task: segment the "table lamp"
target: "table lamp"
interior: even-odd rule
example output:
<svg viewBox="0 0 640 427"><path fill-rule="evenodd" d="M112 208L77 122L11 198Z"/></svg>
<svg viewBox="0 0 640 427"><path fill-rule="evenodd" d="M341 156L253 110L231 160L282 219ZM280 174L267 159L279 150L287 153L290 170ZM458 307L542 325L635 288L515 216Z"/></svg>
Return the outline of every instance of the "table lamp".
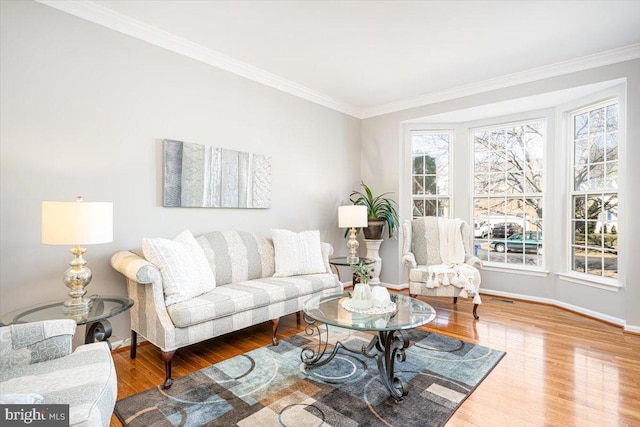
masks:
<svg viewBox="0 0 640 427"><path fill-rule="evenodd" d="M354 264L359 262L359 258L357 252L359 245L358 241L356 239L356 228L367 227L367 206L357 205L339 206L339 228L350 228L349 240L347 241L348 253L347 262Z"/></svg>
<svg viewBox="0 0 640 427"><path fill-rule="evenodd" d="M82 255L87 251L79 245L106 243L113 240L113 204L108 202L84 202L80 195L75 202L64 202L42 201L42 243L54 245L75 245L69 252L74 256L63 276L64 283L70 290L68 294L72 298L63 304L63 312L74 317L88 313L90 306L89 300L82 297L87 293L85 289L92 279L92 274Z"/></svg>

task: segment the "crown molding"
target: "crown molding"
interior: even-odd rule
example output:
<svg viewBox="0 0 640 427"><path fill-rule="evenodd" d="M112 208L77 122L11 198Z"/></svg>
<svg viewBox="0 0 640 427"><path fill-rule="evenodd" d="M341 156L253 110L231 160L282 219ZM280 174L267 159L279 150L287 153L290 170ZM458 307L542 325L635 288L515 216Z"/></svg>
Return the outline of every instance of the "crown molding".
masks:
<svg viewBox="0 0 640 427"><path fill-rule="evenodd" d="M235 74L295 96L360 119L361 109L338 100L286 79L193 42L124 15L90 1L72 0L61 1L51 0L36 0L37 2L122 33L215 67Z"/></svg>
<svg viewBox="0 0 640 427"><path fill-rule="evenodd" d="M549 65L456 87L394 102L380 106L364 109L359 118L363 119L445 101L531 82L598 67L640 58L640 43L630 45Z"/></svg>
<svg viewBox="0 0 640 427"><path fill-rule="evenodd" d="M34 0L40 3L174 52L224 70L309 101L360 119L364 119L499 89L625 61L640 58L640 42L631 45L524 71L430 93L374 107L363 109L328 96L316 91L193 42L106 8L90 1L76 0L59 1L55 0Z"/></svg>

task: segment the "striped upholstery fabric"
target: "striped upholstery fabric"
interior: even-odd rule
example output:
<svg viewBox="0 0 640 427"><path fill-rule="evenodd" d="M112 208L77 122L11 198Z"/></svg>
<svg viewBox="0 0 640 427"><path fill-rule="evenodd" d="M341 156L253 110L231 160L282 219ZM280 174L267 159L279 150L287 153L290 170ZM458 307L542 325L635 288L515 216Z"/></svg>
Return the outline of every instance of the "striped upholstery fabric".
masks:
<svg viewBox="0 0 640 427"><path fill-rule="evenodd" d="M273 244L270 239L239 231L210 232L196 239L202 248L216 279L216 284L220 285L273 276L275 269Z"/></svg>
<svg viewBox="0 0 640 427"><path fill-rule="evenodd" d="M275 261L273 245L270 239L239 231L223 231L204 234L196 239L203 249L215 276L217 285L213 291L185 302L166 307L163 299L162 277L156 267L142 258L138 251L122 251L113 255L111 262L113 267L126 277L129 296L135 302L131 310L131 328L163 351L170 351L234 331L284 316L301 310L303 303L313 295L342 291L342 286L335 275L330 273L328 259L333 252L332 245L321 243L323 259L327 273L274 279Z"/></svg>
<svg viewBox="0 0 640 427"><path fill-rule="evenodd" d="M80 346L70 354L70 340L75 330L75 321L67 319L42 322L37 322L0 328L0 346L3 356L15 361L12 352L24 353L26 348L31 353L30 362L15 364L10 367L4 366L0 371L0 394L29 394L34 393L44 397L44 404L70 404L70 426L108 426L115 404L117 393L117 379L110 350L106 342L102 342ZM68 348L63 354L59 354L62 347ZM67 341L59 345L62 337Z"/></svg>
<svg viewBox="0 0 640 427"><path fill-rule="evenodd" d="M294 301L300 297L335 288L335 283L331 275L323 274L283 278L269 278L250 280L217 287L212 291L187 301L173 305L168 307L169 315L175 326L180 328L246 311L269 306L277 307L278 303L285 301ZM289 302L292 310L297 311L297 306Z"/></svg>
<svg viewBox="0 0 640 427"><path fill-rule="evenodd" d="M403 234L402 251L402 265L407 268L409 283L409 293L412 295L441 296L445 297L450 296L457 297L462 289L453 285L433 287L427 287L427 266L442 264L442 259L440 253L440 243L437 217L424 217L409 221L404 221L402 228ZM465 253L465 263L478 269L482 267L481 260L470 254L471 227L464 221L461 228ZM473 296L474 303L481 304L479 289L481 278L480 274L478 270L474 274L474 281L476 285L476 292Z"/></svg>

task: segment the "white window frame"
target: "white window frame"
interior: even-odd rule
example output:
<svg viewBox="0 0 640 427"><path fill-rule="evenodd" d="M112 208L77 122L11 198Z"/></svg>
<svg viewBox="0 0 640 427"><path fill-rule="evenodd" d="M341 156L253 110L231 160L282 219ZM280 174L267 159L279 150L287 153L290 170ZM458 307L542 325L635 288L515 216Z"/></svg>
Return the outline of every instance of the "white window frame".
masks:
<svg viewBox="0 0 640 427"><path fill-rule="evenodd" d="M453 207L454 193L453 189L454 185L453 166L454 164L453 157L455 138L455 129L439 129L409 128L407 131L407 144L406 149L408 161L408 166L407 170L408 174L409 216L410 219L416 218L413 214L414 200L417 198L424 200L436 200L436 216L439 216L437 207L440 201L444 199L448 201L448 217L453 216ZM448 147L448 175L447 173L448 187L447 194L442 196L441 194L416 196L413 192L413 135L448 135L449 140ZM436 170L436 182L438 176Z"/></svg>
<svg viewBox="0 0 640 427"><path fill-rule="evenodd" d="M525 117L504 122L500 122L499 120L478 126L468 128L468 133L470 152L470 166L471 170L470 183L470 192L471 218L475 223L475 200L480 197L489 197L484 195L480 195L475 192L475 133L524 125L530 123L542 123L544 132L542 144L543 166L542 165L543 182L542 191L539 193L523 193L523 197L526 195L534 195L541 199L541 203L543 211L543 216L542 221L544 225L550 222L545 219L547 211L546 189L549 184L547 165L547 150L549 126L547 117L535 116L537 117ZM539 263L536 265L524 264L526 263L518 264L496 261L483 261L489 269L499 271L514 271L529 272L534 275L547 275L545 256L541 254L539 256ZM542 232L543 242L542 247L544 248L548 240L547 233ZM500 195L496 195L495 197L507 196L507 193ZM489 235L488 242L492 240Z"/></svg>
<svg viewBox="0 0 640 427"><path fill-rule="evenodd" d="M623 96L610 96L603 99L586 103L576 108L567 109L563 115L566 128L564 137L568 145L566 186L567 194L567 210L566 219L567 235L565 240L566 248L566 273L559 275L565 280L611 290L617 290L622 287L621 282L621 257L619 252L617 260L618 278L611 278L573 270L573 200L574 196L589 195L617 194L618 202L618 216L621 216L624 203L621 196L623 184L624 157L626 142L626 113ZM618 167L617 176L618 184L616 189L599 189L575 190L574 173L575 164L574 116L598 109L612 104L617 102L618 108L618 132L617 149ZM623 221L618 221L618 247L620 251L624 239L624 233L626 229Z"/></svg>

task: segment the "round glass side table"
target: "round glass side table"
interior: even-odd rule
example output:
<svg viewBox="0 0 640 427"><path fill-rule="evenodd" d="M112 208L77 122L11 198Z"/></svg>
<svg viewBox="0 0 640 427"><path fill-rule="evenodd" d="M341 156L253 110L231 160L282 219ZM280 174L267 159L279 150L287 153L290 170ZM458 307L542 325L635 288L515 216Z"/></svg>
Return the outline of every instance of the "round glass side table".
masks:
<svg viewBox="0 0 640 427"><path fill-rule="evenodd" d="M90 308L87 314L80 316L74 316L66 315L63 311L64 300L40 304L16 310L0 317L0 326L48 320L69 318L75 320L78 325L86 325L85 340L85 344L91 343L95 341L105 341L111 346L108 340L112 333L112 328L111 324L107 319L122 313L130 309L133 305L133 300L127 297L119 296L101 296L95 295L89 298L91 302Z"/></svg>
<svg viewBox="0 0 640 427"><path fill-rule="evenodd" d="M340 278L340 274L337 266L351 266L356 264L351 262L350 262L347 257L336 257L332 258L329 258L329 263L332 268L335 269L338 278ZM375 264L376 260L372 259L360 257L358 263L361 263L365 265L370 265ZM352 283L355 284L356 282L356 275L354 274L352 279Z"/></svg>

